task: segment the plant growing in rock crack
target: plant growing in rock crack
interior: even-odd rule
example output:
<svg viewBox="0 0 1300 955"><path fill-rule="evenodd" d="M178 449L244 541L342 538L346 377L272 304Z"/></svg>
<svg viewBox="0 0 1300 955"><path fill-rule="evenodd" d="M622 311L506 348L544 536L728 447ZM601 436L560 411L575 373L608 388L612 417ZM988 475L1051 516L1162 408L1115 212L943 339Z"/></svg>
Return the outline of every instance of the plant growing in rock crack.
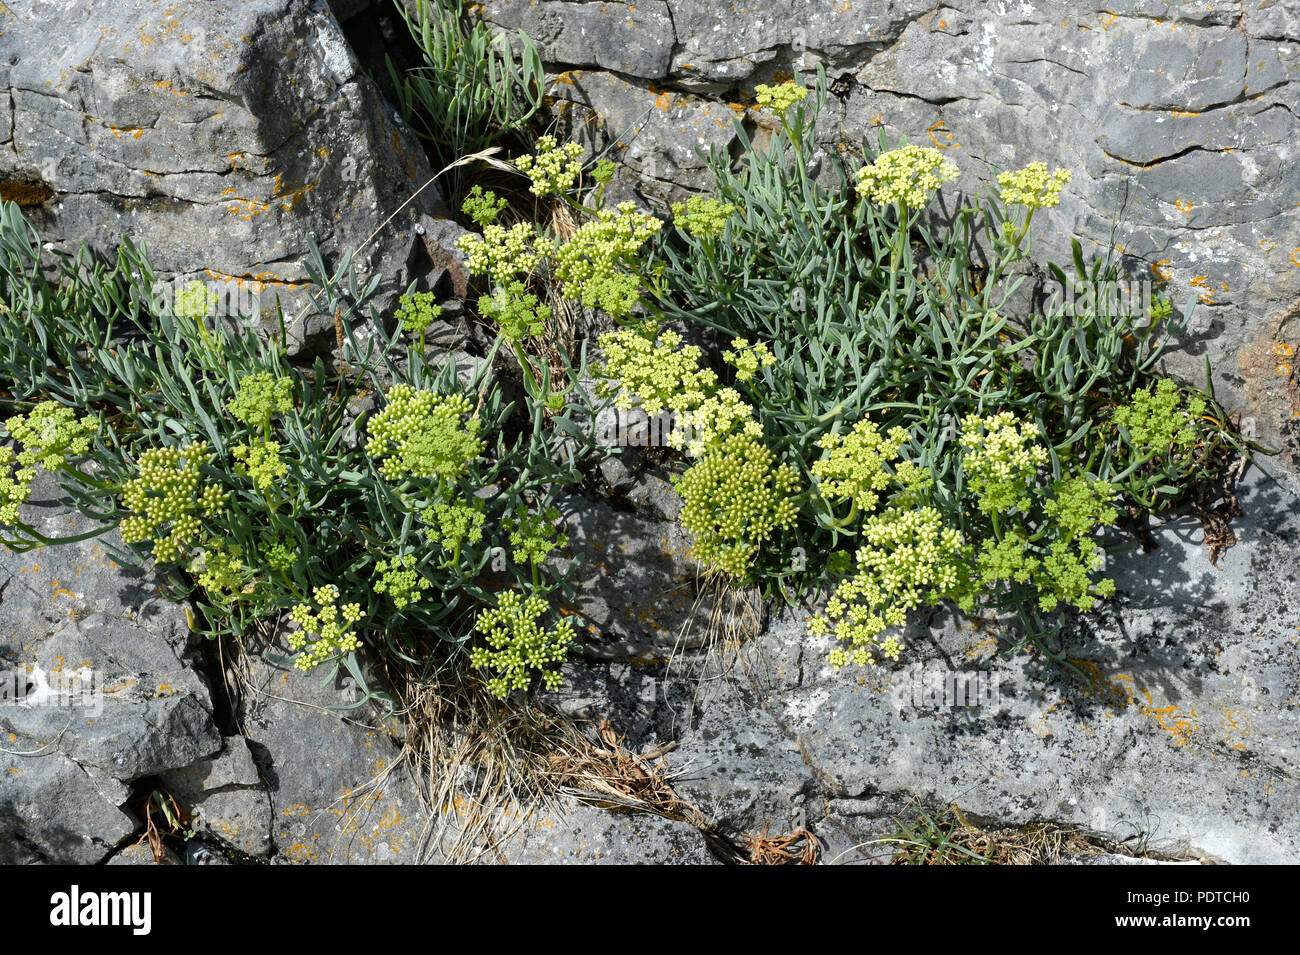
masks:
<svg viewBox="0 0 1300 955"><path fill-rule="evenodd" d="M394 332L420 332L435 316L432 300L409 292L393 332L367 305L375 284L359 282L347 256L330 272L313 243L308 267L321 308L347 329L340 373L330 373L319 358L309 368L289 361L278 341L258 334L250 323L210 321L211 298L196 291L169 307L152 291L158 287L145 251L124 240L113 266L79 256L53 256L53 278L42 270L40 240L15 205L0 207L0 301L27 321L0 323L8 416L0 449L0 521L15 547L52 543L21 519L37 467L56 474L68 499L100 524L95 533L117 527L124 546L106 545L122 563L153 563L170 579L173 596L193 595L207 634L245 634L259 620L290 619L289 658L300 669L344 667L360 680L357 654L375 648L433 668L459 658L487 668L493 690L519 690L537 676L554 685L555 667L575 641L552 639L541 652L522 636L516 652L478 624L509 605L503 595L518 594L539 632L572 635L569 623L542 624L552 592L571 593L559 563L545 558L565 544L554 505L560 488L579 479L582 430L543 400L517 409L497 381L491 361L509 339L504 333L465 381L453 363L432 364L422 347L403 345ZM349 409L365 394L378 399L375 410L357 421ZM564 395L543 373L536 397ZM351 327L364 317L372 331L362 340ZM526 557L499 561L493 555L519 549Z"/></svg>
<svg viewBox="0 0 1300 955"><path fill-rule="evenodd" d="M776 524L780 537L747 537L740 525L722 525L737 548L706 545L704 556L739 581L753 580L783 599L838 582L839 594L813 627L845 638L833 659L862 662L898 653L897 638L887 634L907 608L943 599L1019 613L1026 639L1050 651L1064 605L1086 609L1111 586L1096 579L1099 531L1116 520L1117 509L1163 511L1209 488L1232 456L1259 449L1236 433L1211 393L1161 378L1156 365L1177 326L1167 305L1143 314L1120 308L1104 295L1082 296L1082 308L1052 299L1043 313L1010 320L1013 297L1026 279L1035 211L1055 206L1071 175L1036 162L997 176L997 188L955 204L943 229L935 225L934 196L962 173L940 150L885 142L869 163L821 154L834 182L813 177L817 119L827 95L821 72L814 87L780 86L760 89L759 106L777 115L780 126L765 146L754 145L738 122L742 161L716 150L706 156L714 177L713 193L674 206L674 227L640 269L655 324L603 339L608 375L649 414L666 407L686 426L683 443L719 422L724 433L739 419L768 454L758 465L773 478L786 471L795 515ZM740 341L767 349L758 362L730 348L717 366L658 326L669 320L704 326L725 343ZM1066 291L1094 291L1120 278L1109 256L1086 263L1076 240L1071 273L1050 262L1047 270ZM1031 455L1006 476L976 443L998 441L1006 454ZM688 499L682 521L707 542L710 532ZM689 476L699 465L689 462L682 483L694 495Z"/></svg>
<svg viewBox="0 0 1300 955"><path fill-rule="evenodd" d="M519 53L512 52L510 44L500 42L484 22L469 19L462 0L394 0L394 6L420 52L422 63L408 70L400 71L390 56L385 58L401 115L428 145L440 168L451 165L462 157L503 142L521 141L527 122L541 108L545 77L540 57L526 33L518 32ZM451 192L458 195L460 170L451 170Z"/></svg>

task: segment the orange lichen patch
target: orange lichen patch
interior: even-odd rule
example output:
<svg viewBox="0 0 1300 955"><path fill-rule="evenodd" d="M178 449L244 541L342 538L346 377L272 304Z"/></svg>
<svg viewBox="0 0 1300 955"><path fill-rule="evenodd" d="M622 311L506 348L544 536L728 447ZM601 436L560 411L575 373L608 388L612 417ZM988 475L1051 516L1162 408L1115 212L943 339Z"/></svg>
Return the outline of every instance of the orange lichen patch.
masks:
<svg viewBox="0 0 1300 955"><path fill-rule="evenodd" d="M1181 748L1189 744L1200 725L1200 718L1194 709L1180 707L1173 704L1158 706L1149 689L1137 686L1135 678L1130 674L1116 673L1107 678L1093 661L1070 659L1071 663L1082 671L1091 682L1091 686L1082 690L1083 697L1101 706L1106 717L1112 718L1128 710L1133 710L1153 723L1170 736L1175 747ZM1067 701L1062 700L1052 705L1039 718L1045 729L1047 716Z"/></svg>
<svg viewBox="0 0 1300 955"><path fill-rule="evenodd" d="M1273 241L1266 239L1261 239L1259 242L1259 248L1266 253L1272 251L1276 244Z"/></svg>
<svg viewBox="0 0 1300 955"><path fill-rule="evenodd" d="M169 93L177 97L188 95L186 91L178 88L168 80L159 80L154 83L154 89Z"/></svg>
<svg viewBox="0 0 1300 955"><path fill-rule="evenodd" d="M246 220L250 220L268 209L269 204L260 200L252 199L234 199L226 204L227 211L231 214Z"/></svg>
<svg viewBox="0 0 1300 955"><path fill-rule="evenodd" d="M1180 118L1185 118L1200 115L1200 111L1190 110L1187 111L1174 110L1170 111L1171 115Z"/></svg>
<svg viewBox="0 0 1300 955"><path fill-rule="evenodd" d="M1300 267L1300 248L1295 248L1290 254L1290 259L1292 263L1299 267Z"/></svg>
<svg viewBox="0 0 1300 955"><path fill-rule="evenodd" d="M42 182L0 181L0 200L12 202L22 207L28 207L42 204L54 195L54 190Z"/></svg>
<svg viewBox="0 0 1300 955"><path fill-rule="evenodd" d="M141 127L118 127L106 124L106 128L111 131L116 138L121 138L123 134L127 134L134 138L140 138L143 131Z"/></svg>
<svg viewBox="0 0 1300 955"><path fill-rule="evenodd" d="M310 284L305 282L291 282L281 278L273 272L263 272L251 277L219 272L211 269L205 269L205 274L218 281L234 283L238 289L248 289L254 292L259 292L269 287L279 287L289 289L295 289Z"/></svg>
<svg viewBox="0 0 1300 955"><path fill-rule="evenodd" d="M930 126L927 131L933 145L940 149L949 149L960 148L961 144L953 141L953 134L948 128L945 121L939 120Z"/></svg>
<svg viewBox="0 0 1300 955"><path fill-rule="evenodd" d="M1194 208L1194 204L1182 199L1175 199L1174 204L1182 213L1189 213Z"/></svg>
<svg viewBox="0 0 1300 955"><path fill-rule="evenodd" d="M1155 278L1161 282L1167 282L1170 278L1170 272L1163 267L1171 264L1170 260L1158 260L1151 266L1151 270Z"/></svg>
<svg viewBox="0 0 1300 955"><path fill-rule="evenodd" d="M1146 698L1146 703L1140 705L1140 711L1145 715L1154 719L1161 728L1173 737L1173 745L1180 748L1188 744L1198 726L1196 710L1185 710L1173 704L1162 707L1153 706L1150 690L1143 689L1143 693Z"/></svg>
<svg viewBox="0 0 1300 955"><path fill-rule="evenodd" d="M963 652L966 662L975 662L988 659L995 655L998 641L996 637L990 635L966 648Z"/></svg>
<svg viewBox="0 0 1300 955"><path fill-rule="evenodd" d="M1289 343L1283 342L1277 342L1272 349L1272 353L1281 358L1290 358L1294 353L1294 349Z"/></svg>
<svg viewBox="0 0 1300 955"><path fill-rule="evenodd" d="M1198 296L1199 300L1204 304L1213 304L1217 292L1210 284L1207 276L1203 275L1193 276L1188 285L1194 288L1199 288L1203 290ZM1226 284L1222 287L1226 290Z"/></svg>

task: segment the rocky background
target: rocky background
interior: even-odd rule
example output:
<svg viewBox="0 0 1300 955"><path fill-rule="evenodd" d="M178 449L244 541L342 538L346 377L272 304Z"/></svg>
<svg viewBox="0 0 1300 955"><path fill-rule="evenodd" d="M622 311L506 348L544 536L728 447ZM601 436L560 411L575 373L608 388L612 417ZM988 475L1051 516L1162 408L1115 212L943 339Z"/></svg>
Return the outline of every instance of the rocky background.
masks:
<svg viewBox="0 0 1300 955"><path fill-rule="evenodd" d="M936 617L914 623L905 667L866 674L834 673L795 613L764 619L701 601L670 491L651 458L628 454L601 469L607 495L573 500L566 515L574 548L585 555L579 610L594 627L589 658L569 664L566 688L544 699L572 718L609 721L629 751L662 750L670 783L699 819L616 813L574 801L515 808L486 860L708 862L731 860L747 835L812 830L827 862L887 859L897 816L958 805L972 823L992 829L1050 822L1170 859L1293 863L1299 854L1300 626L1293 421L1300 413L1292 356L1300 333L1300 179L1293 137L1300 94L1300 12L1289 2L1068 4L643 0L634 3L491 0L476 11L494 25L529 32L553 72L550 107L557 122L596 150L616 145L622 187L650 204L708 186L696 148L735 148L732 120L762 125L747 107L754 85L825 67L834 92L823 123L824 149L885 134L948 150L967 187L1038 158L1075 174L1059 209L1036 220L1038 254L1066 261L1069 235L1104 246L1114 233L1132 275L1161 282L1177 303L1199 301L1173 369L1197 374L1210 357L1221 399L1287 453L1243 481L1237 545L1212 564L1194 518L1156 529L1157 549L1112 560L1122 599L1081 626L1071 651L1092 686L1038 671L1031 656L997 656L992 623ZM319 349L332 332L303 299L305 235L314 234L330 260L362 242L433 173L419 145L363 68L403 27L369 0L87 4L38 1L0 5L1 195L23 205L50 243L110 250L122 232L145 241L162 276L214 278L294 320L295 346ZM411 862L445 858L395 722L357 701L347 680L327 686L258 657L234 661L190 631L186 607L162 599L158 582L116 566L112 537L0 559L0 669L33 666L33 681L86 666L106 674L103 712L0 705L0 862L149 862L140 807L154 790L169 791L193 816L192 861ZM389 275L388 297L416 278L452 298L465 287L450 245L457 232L435 187L427 189L365 247L360 261ZM952 706L926 674L976 674L995 691L974 705ZM82 527L45 489L28 511L48 533ZM710 638L709 618L735 624Z"/></svg>

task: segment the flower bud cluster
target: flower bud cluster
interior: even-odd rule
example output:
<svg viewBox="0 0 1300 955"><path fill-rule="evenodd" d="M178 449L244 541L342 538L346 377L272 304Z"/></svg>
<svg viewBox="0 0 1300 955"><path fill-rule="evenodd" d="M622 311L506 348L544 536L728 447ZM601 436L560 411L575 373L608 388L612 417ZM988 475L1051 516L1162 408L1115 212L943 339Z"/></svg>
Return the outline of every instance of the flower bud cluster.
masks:
<svg viewBox="0 0 1300 955"><path fill-rule="evenodd" d="M627 410L637 404L647 415L654 416L668 409L680 415L700 405L710 396L717 381L717 374L701 365L702 350L692 345L683 346L681 336L668 329L656 337L652 329L623 328L600 336L599 343L604 355L604 364L597 387L600 398L617 393L614 403L617 408Z"/></svg>
<svg viewBox="0 0 1300 955"><path fill-rule="evenodd" d="M1041 443L1041 433L1035 424L1018 420L1014 414L1005 411L988 417L968 416L962 420L962 466L966 476L967 488L976 496L979 509L987 514L997 514L1013 510L1028 511L1031 504L1031 494L1038 469L1049 462L1048 450Z"/></svg>
<svg viewBox="0 0 1300 955"><path fill-rule="evenodd" d="M595 217L579 227L569 240L554 250L554 276L562 285L566 297L581 302L584 307L601 307L617 319L627 317L635 305L639 283L635 276L620 270L620 266L635 258L644 244L662 228L663 220L637 212L634 202L619 203L616 210L600 209Z"/></svg>
<svg viewBox="0 0 1300 955"><path fill-rule="evenodd" d="M537 296L526 291L525 283L511 280L507 285L498 286L494 295L481 297L478 302L478 308L483 317L497 324L502 336L509 342L518 342L527 336L542 336L552 313L550 306L540 304Z"/></svg>
<svg viewBox="0 0 1300 955"><path fill-rule="evenodd" d="M246 474L252 481L256 488L264 493L269 492L276 483L288 474L287 464L280 458L281 445L273 441L264 441L232 446L232 454L240 464L235 465L237 473Z"/></svg>
<svg viewBox="0 0 1300 955"><path fill-rule="evenodd" d="M540 197L565 193L572 189L582 172L582 148L579 143L571 142L560 145L553 136L545 135L536 140L534 155L525 154L514 159L513 163L518 170L527 174L532 182L530 192Z"/></svg>
<svg viewBox="0 0 1300 955"><path fill-rule="evenodd" d="M1127 430L1130 443L1139 453L1167 454L1171 451L1191 449L1196 443L1194 421L1205 413L1206 404L1203 398L1193 397L1188 401L1186 410L1179 409L1183 397L1174 381L1165 377L1159 381L1154 391L1148 388L1136 390L1129 404L1116 408L1114 415L1115 423Z"/></svg>
<svg viewBox="0 0 1300 955"><path fill-rule="evenodd" d="M767 109L778 115L782 114L792 106L805 99L809 90L792 81L771 86L763 84L755 85L755 100L761 108Z"/></svg>
<svg viewBox="0 0 1300 955"><path fill-rule="evenodd" d="M417 602L430 587L430 582L415 569L416 559L412 553L387 560L379 560L374 567L381 577L373 585L374 592L388 594L395 607L400 610L412 603Z"/></svg>
<svg viewBox="0 0 1300 955"><path fill-rule="evenodd" d="M552 507L537 513L532 512L522 506L516 509L514 516L503 521L503 527L508 534L510 543L516 548L511 556L517 564L528 564L534 567L540 566L552 552L568 546L569 540L567 535L558 532L557 524L561 517L559 510Z"/></svg>
<svg viewBox="0 0 1300 955"><path fill-rule="evenodd" d="M487 275L494 284L504 285L510 282L525 279L535 271L544 259L554 252L553 243L539 236L534 226L526 222L519 222L509 228L493 223L485 226L482 235L471 233L461 236L455 244L467 255L466 265L470 272Z"/></svg>
<svg viewBox="0 0 1300 955"><path fill-rule="evenodd" d="M275 377L266 371L243 376L238 385L236 397L226 405L233 416L255 430L262 431L267 428L274 414L278 412L290 412L293 408L293 383L289 377Z"/></svg>
<svg viewBox="0 0 1300 955"><path fill-rule="evenodd" d="M402 329L415 334L423 333L442 313L442 307L436 303L436 296L430 292L416 292L412 294L403 294L399 300L399 306L395 314Z"/></svg>
<svg viewBox="0 0 1300 955"><path fill-rule="evenodd" d="M462 394L442 395L432 391L416 389L406 384L397 384L387 392L385 408L370 420L367 453L376 460L383 459L379 467L380 473L390 481L405 478L439 478L451 482L465 474L471 462L483 453L484 445L478 434L480 423L476 417L463 424L460 416L471 414L473 406L468 397Z"/></svg>
<svg viewBox="0 0 1300 955"><path fill-rule="evenodd" d="M535 594L524 598L514 591L506 591L499 596L496 607L481 612L476 621L476 630L485 635L488 646L477 645L471 652L471 663L475 667L494 671L497 675L488 680L488 689L499 698L504 698L513 690L527 688L535 670L549 689L556 689L563 681L557 667L577 645L574 630L570 620L563 620L549 630L537 621L548 609L546 602Z"/></svg>
<svg viewBox="0 0 1300 955"><path fill-rule="evenodd" d="M291 620L299 625L300 629L290 633L288 639L291 649L298 652L294 665L298 670L307 671L340 655L358 650L361 642L351 627L361 620L362 612L359 603L349 603L338 607L339 591L333 584L315 588L313 593L315 608L309 603L300 603L294 606L289 615ZM308 640L314 634L316 639Z"/></svg>
<svg viewBox="0 0 1300 955"><path fill-rule="evenodd" d="M192 543L197 543L203 533L200 517L212 519L225 505L226 495L216 483L201 483L199 469L208 459L207 443L201 441L180 447L153 448L141 455L137 477L124 486L122 496L123 506L134 513L121 521L120 531L123 540L129 544L152 538L154 559L160 563L173 563L179 561Z"/></svg>
<svg viewBox="0 0 1300 955"><path fill-rule="evenodd" d="M941 514L931 506L916 508L890 508L867 519L862 530L863 543L854 554L855 574L840 583L822 615L812 617L807 624L813 635L833 634L843 645L831 651L828 660L837 668L846 664L873 665L878 654L896 660L904 645L896 635L883 640L879 637L888 628L904 625L907 611L926 603L932 604L956 592L962 582L963 541L960 532L945 525Z"/></svg>
<svg viewBox="0 0 1300 955"><path fill-rule="evenodd" d="M874 423L864 419L856 423L849 434L829 433L820 438L819 445L830 454L812 465L811 472L817 480L818 491L824 498L849 500L857 510L868 513L875 511L880 495L895 479L886 466L901 457L901 447L909 441L907 431L897 427L890 430L888 436L882 436Z"/></svg>
<svg viewBox="0 0 1300 955"><path fill-rule="evenodd" d="M733 204L716 199L699 196L692 196L684 203L676 203L671 206L675 225L696 238L703 240L716 239L722 235L728 221L737 210Z"/></svg>
<svg viewBox="0 0 1300 955"><path fill-rule="evenodd" d="M740 337L733 339L730 349L724 350L722 354L723 360L735 367L737 380L747 383L751 381L760 370L775 364L776 360L767 344L763 342L757 342L751 345L747 339Z"/></svg>
<svg viewBox="0 0 1300 955"><path fill-rule="evenodd" d="M753 435L744 431L730 434L692 464L674 483L684 503L679 520L695 540L694 557L737 581L745 579L761 545L773 537L776 531L793 526L797 515L796 496L800 489L797 475L789 465L776 463L776 456Z"/></svg>

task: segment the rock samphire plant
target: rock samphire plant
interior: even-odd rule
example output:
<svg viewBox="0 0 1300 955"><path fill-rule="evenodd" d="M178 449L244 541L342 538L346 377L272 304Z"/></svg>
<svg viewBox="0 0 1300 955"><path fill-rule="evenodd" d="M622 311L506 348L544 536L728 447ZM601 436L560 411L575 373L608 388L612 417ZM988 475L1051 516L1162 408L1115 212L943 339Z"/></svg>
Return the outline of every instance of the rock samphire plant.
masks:
<svg viewBox="0 0 1300 955"><path fill-rule="evenodd" d="M1014 297L1029 275L1033 215L1056 204L1071 175L1038 162L997 174L995 188L972 194L945 193L947 214L939 225L935 195L963 172L938 149L880 143L871 161L826 153L815 135L827 88L822 75L812 89L790 83L757 89L757 107L772 114L777 130L760 146L737 124L744 159L712 151L713 192L673 206L673 226L643 268L645 319L602 337L607 388L622 406L673 412L686 465L677 485L685 503L681 520L697 541L697 557L729 579L790 600L829 588L830 597L808 626L831 641L830 662L866 664L898 656L907 611L948 600L967 612L1015 613L1023 639L1060 661L1062 609L1088 610L1114 588L1101 574L1104 534L1121 516L1163 512L1213 483L1231 456L1250 451L1210 393L1160 376L1158 360L1177 327L1167 300L1143 310L1117 308L1113 297L1078 295L1121 278L1108 257L1087 263L1076 240L1069 271L1049 262L1046 274L1071 295L1050 300L1045 311L1011 320ZM696 325L717 337L721 362L683 341L669 326Z"/></svg>
<svg viewBox="0 0 1300 955"><path fill-rule="evenodd" d="M572 624L554 617L553 597L568 587L558 563L548 558L565 544L554 496L579 477L580 429L568 421L564 389L552 388L549 370L531 379L524 394L509 400L492 364L502 344L510 348L537 325L516 314L472 373L427 358L422 337L437 313L431 298L412 289L403 297L392 330L366 305L375 283L359 283L346 256L331 273L313 244L309 269L320 308L346 329L336 369L288 361L283 326L270 335L249 316L219 314L219 298L197 282L169 300L142 249L125 240L111 266L83 254L42 256L39 238L16 205L0 208L0 407L0 529L9 547L23 549L54 542L23 520L23 508L40 469L52 472L69 499L104 530L118 527L123 545L113 552L125 564L156 565L179 596L192 595L207 633L244 633L257 621L289 620L288 657L301 669L345 667L360 679L357 653L374 646L420 664L440 665L462 653L498 696L528 686L536 676L554 686L557 668L577 642Z"/></svg>

